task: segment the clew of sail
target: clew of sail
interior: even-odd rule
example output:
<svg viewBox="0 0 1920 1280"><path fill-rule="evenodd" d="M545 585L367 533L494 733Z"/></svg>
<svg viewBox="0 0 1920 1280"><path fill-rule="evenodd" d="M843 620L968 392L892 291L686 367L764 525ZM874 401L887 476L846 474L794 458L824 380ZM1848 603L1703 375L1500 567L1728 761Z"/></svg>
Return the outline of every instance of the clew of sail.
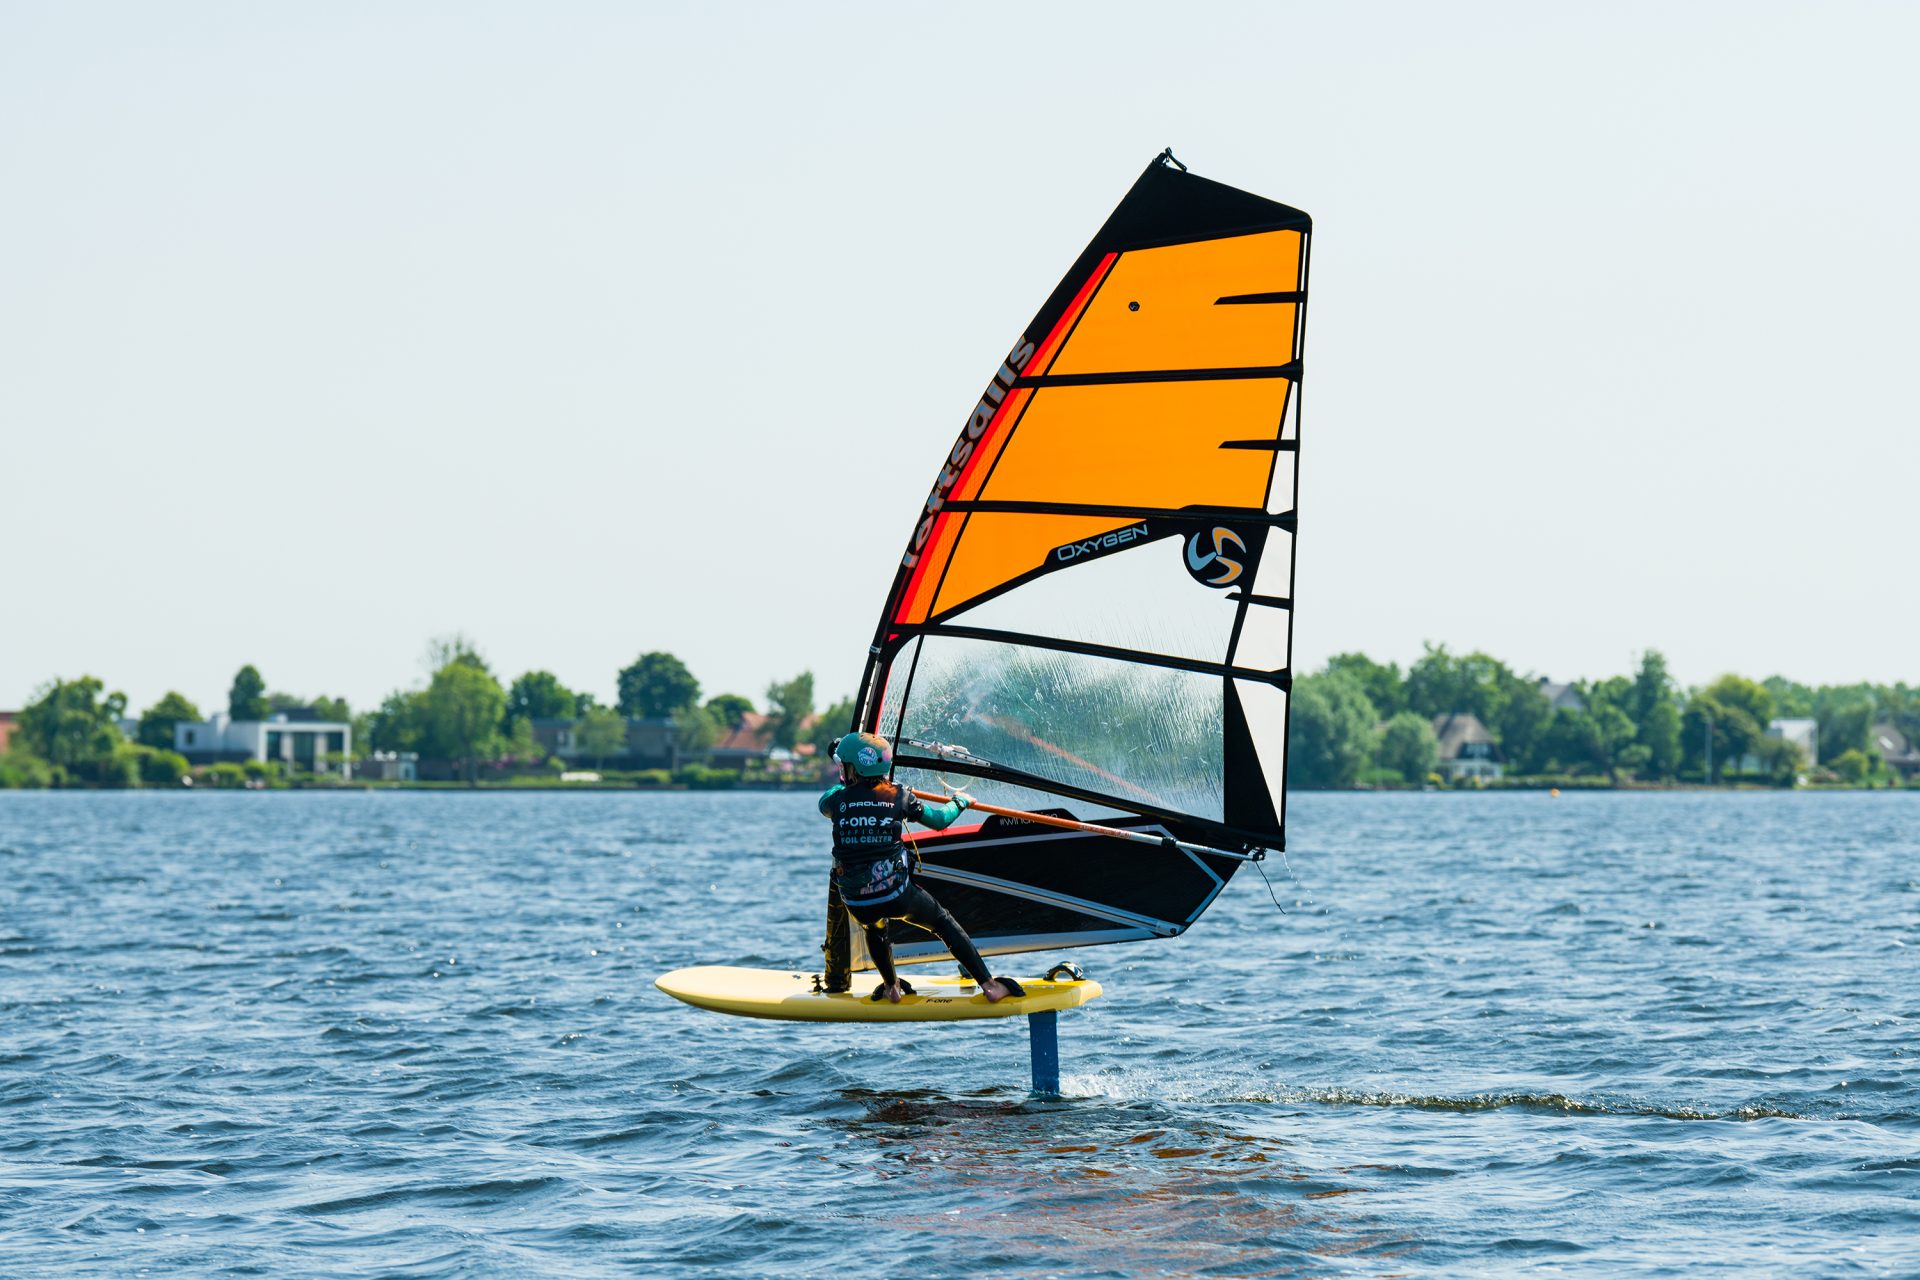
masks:
<svg viewBox="0 0 1920 1280"><path fill-rule="evenodd" d="M946 456L915 524L876 630L855 723L894 739L900 781L916 787L966 779L977 795L1031 808L1068 802L1071 814L1238 850L1284 847L1284 788L1301 361L1311 220L1303 212L1187 173L1165 153L1142 174L1003 360ZM1178 934L1207 907L1238 861L1020 828L996 817L983 826L921 839L922 870L988 953ZM938 955L938 944L903 941L903 958Z"/></svg>

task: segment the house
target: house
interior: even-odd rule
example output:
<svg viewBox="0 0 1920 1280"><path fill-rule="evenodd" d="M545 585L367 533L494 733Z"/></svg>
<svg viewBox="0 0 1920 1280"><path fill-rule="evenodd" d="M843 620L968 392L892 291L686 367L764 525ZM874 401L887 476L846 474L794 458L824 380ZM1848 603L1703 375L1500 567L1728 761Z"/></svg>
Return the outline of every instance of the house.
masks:
<svg viewBox="0 0 1920 1280"><path fill-rule="evenodd" d="M712 765L717 768L744 769L753 764L764 762L772 748L774 722L772 717L756 712L749 711L744 713L739 724L723 736L714 746L711 753Z"/></svg>
<svg viewBox="0 0 1920 1280"><path fill-rule="evenodd" d="M279 713L264 721L236 721L223 712L201 722L179 721L174 728L174 750L196 765L228 761L275 761L317 772L330 772L335 766L327 757L338 757L341 774L350 776L351 766L343 762L351 752L351 724L319 720L310 709Z"/></svg>
<svg viewBox="0 0 1920 1280"><path fill-rule="evenodd" d="M1586 711L1586 705L1583 698L1573 683L1555 683L1542 676L1536 685L1552 710L1576 713Z"/></svg>
<svg viewBox="0 0 1920 1280"><path fill-rule="evenodd" d="M1899 730L1892 723L1882 723L1870 727L1868 744L1879 753L1888 766L1897 772L1905 779L1911 780L1920 774L1920 750Z"/></svg>
<svg viewBox="0 0 1920 1280"><path fill-rule="evenodd" d="M727 733L711 750L711 761L714 768L745 770L751 766L773 764L788 766L805 763L818 753L814 744L805 740L819 723L819 716L809 716L800 722L798 735L802 740L792 750L776 747L773 740L777 722L775 717L754 712L745 712L739 725Z"/></svg>
<svg viewBox="0 0 1920 1280"><path fill-rule="evenodd" d="M0 754L5 754L9 748L10 741L17 728L18 711L0 711Z"/></svg>
<svg viewBox="0 0 1920 1280"><path fill-rule="evenodd" d="M549 754L569 757L575 754L574 726L579 722L574 717L534 717L530 722L533 736L538 745Z"/></svg>
<svg viewBox="0 0 1920 1280"><path fill-rule="evenodd" d="M588 752L580 743L579 720L574 718L535 718L530 722L534 738L549 754L570 762L583 760L613 768L630 770L657 769L676 770L688 761L679 744L679 724L671 717L646 718L628 717L625 721L625 742L604 754Z"/></svg>
<svg viewBox="0 0 1920 1280"><path fill-rule="evenodd" d="M1504 771L1497 741L1480 720L1472 713L1451 713L1433 717L1432 728L1439 745L1439 768L1452 782L1464 778L1499 779Z"/></svg>
<svg viewBox="0 0 1920 1280"><path fill-rule="evenodd" d="M364 781L383 781L414 782L419 780L419 756L416 752L373 751L355 766L359 778Z"/></svg>

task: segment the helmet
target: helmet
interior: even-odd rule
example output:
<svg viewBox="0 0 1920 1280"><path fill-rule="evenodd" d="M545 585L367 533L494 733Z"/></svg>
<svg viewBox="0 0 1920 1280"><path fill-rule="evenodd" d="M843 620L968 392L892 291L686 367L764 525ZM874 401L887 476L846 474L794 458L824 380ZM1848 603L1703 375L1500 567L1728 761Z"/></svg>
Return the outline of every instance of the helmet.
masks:
<svg viewBox="0 0 1920 1280"><path fill-rule="evenodd" d="M890 772L892 764L892 749L885 738L870 732L844 735L835 744L833 754L837 761L852 768L862 778L883 778Z"/></svg>

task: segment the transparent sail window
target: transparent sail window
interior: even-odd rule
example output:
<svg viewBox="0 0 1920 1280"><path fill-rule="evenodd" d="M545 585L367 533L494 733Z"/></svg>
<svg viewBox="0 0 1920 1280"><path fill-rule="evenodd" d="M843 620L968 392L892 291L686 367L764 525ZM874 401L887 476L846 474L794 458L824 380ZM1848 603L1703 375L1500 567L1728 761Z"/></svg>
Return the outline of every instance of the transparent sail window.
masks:
<svg viewBox="0 0 1920 1280"><path fill-rule="evenodd" d="M919 664L898 730L906 738L951 745L1003 766L1115 798L1214 820L1222 819L1222 681L1219 677L988 641L929 636L921 641Z"/></svg>

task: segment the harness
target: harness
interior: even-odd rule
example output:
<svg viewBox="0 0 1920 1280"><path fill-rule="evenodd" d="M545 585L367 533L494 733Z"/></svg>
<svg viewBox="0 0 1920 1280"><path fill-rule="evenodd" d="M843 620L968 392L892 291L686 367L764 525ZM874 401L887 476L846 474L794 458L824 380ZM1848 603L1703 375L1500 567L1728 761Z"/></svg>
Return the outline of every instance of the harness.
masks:
<svg viewBox="0 0 1920 1280"><path fill-rule="evenodd" d="M829 800L833 830L834 874L845 905L863 908L887 904L903 895L911 884L911 860L903 842L904 824L918 806L906 788L893 787L889 795L874 787L847 787Z"/></svg>

